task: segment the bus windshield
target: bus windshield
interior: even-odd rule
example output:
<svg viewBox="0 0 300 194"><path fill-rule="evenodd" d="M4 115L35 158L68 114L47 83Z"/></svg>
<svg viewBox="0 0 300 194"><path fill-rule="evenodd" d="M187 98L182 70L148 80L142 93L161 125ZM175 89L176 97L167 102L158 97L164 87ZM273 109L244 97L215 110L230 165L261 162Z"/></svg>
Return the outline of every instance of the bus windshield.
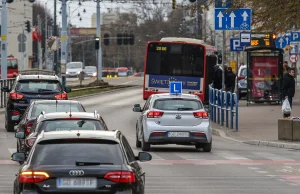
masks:
<svg viewBox="0 0 300 194"><path fill-rule="evenodd" d="M18 69L18 64L17 59L7 59L7 69ZM0 60L0 67L1 65L1 58Z"/></svg>
<svg viewBox="0 0 300 194"><path fill-rule="evenodd" d="M150 43L148 46L148 50L146 64L146 74L157 75L178 76L199 77L203 77L204 67L204 47L199 45L189 44L167 43Z"/></svg>

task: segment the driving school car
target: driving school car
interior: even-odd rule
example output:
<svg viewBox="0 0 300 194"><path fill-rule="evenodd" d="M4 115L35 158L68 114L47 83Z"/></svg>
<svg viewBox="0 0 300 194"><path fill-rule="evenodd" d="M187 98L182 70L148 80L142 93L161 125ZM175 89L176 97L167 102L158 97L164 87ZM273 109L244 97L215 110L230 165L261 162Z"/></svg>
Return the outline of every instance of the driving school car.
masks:
<svg viewBox="0 0 300 194"><path fill-rule="evenodd" d="M190 94L183 94L175 95L167 93L165 94L154 94L149 97L142 109L139 104L134 105L133 112L141 112L136 124L136 147L141 147L143 151L150 151L150 145L170 144L187 145L195 145L196 148L203 148L203 151L210 152L212 147L212 131L208 113L206 112L202 103L198 96Z"/></svg>

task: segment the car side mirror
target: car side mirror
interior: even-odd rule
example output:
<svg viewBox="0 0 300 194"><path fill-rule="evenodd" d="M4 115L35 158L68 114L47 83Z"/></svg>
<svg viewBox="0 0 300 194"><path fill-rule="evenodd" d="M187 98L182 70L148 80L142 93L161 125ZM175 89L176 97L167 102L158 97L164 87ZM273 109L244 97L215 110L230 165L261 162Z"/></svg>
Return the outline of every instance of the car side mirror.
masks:
<svg viewBox="0 0 300 194"><path fill-rule="evenodd" d="M16 132L15 134L15 138L21 139L25 139L26 137L25 138L25 133L23 132Z"/></svg>
<svg viewBox="0 0 300 194"><path fill-rule="evenodd" d="M71 92L71 88L70 87L66 87L65 90L66 93L70 93Z"/></svg>
<svg viewBox="0 0 300 194"><path fill-rule="evenodd" d="M6 86L5 86L0 89L4 92L10 92L10 89Z"/></svg>
<svg viewBox="0 0 300 194"><path fill-rule="evenodd" d="M20 162L24 162L26 159L25 153L21 152L17 152L11 155L11 160Z"/></svg>
<svg viewBox="0 0 300 194"><path fill-rule="evenodd" d="M135 104L133 108L133 112L141 112L142 111L140 105L141 104Z"/></svg>
<svg viewBox="0 0 300 194"><path fill-rule="evenodd" d="M150 154L146 152L139 152L137 159L138 160L142 162L144 161L148 161L152 160L152 158L151 154Z"/></svg>

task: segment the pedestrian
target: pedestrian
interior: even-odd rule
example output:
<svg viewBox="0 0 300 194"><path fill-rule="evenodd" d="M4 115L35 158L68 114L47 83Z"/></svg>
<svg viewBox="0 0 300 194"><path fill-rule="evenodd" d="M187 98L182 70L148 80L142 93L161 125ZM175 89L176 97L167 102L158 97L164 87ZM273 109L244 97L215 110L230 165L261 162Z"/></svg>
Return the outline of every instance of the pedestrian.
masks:
<svg viewBox="0 0 300 194"><path fill-rule="evenodd" d="M283 100L288 99L291 109L292 107L292 100L294 96L295 92L295 78L294 80L295 73L295 69L293 68L289 68L288 71L289 72L285 74L283 78L282 93L282 101L285 101Z"/></svg>
<svg viewBox="0 0 300 194"><path fill-rule="evenodd" d="M233 92L234 92L235 85L235 81L236 77L235 72L234 74L231 67L229 67L227 68L226 79L226 91Z"/></svg>
<svg viewBox="0 0 300 194"><path fill-rule="evenodd" d="M214 68L214 74L213 87L214 89L218 89L218 90L222 89L222 71L220 67L218 66L220 65L215 65Z"/></svg>
<svg viewBox="0 0 300 194"><path fill-rule="evenodd" d="M288 73L289 66L287 61L284 61L283 66L283 74L284 76L287 72Z"/></svg>

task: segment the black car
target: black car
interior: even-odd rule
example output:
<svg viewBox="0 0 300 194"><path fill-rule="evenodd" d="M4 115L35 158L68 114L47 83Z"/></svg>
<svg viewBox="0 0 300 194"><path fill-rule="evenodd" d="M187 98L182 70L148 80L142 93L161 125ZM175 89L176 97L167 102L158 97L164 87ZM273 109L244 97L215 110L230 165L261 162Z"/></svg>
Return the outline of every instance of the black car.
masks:
<svg viewBox="0 0 300 194"><path fill-rule="evenodd" d="M43 100L39 101L35 101L30 104L24 113L19 123L16 128L16 132L23 132L25 133L25 137L29 135L31 132L31 128L35 121L38 116L43 112L47 113L58 112L69 112L71 109L71 112L86 112L84 107L83 106L79 101L69 100ZM18 139L17 142L17 151L24 151L24 139Z"/></svg>
<svg viewBox="0 0 300 194"><path fill-rule="evenodd" d="M65 92L59 79L56 75L23 75L21 74L17 76L12 88L2 87L2 92L9 92L6 102L5 121L5 127L7 131L14 131L14 126L19 123L19 119L23 114L32 101L44 99L55 100L67 100L68 98L67 93L71 91L71 89L67 87Z"/></svg>
<svg viewBox="0 0 300 194"><path fill-rule="evenodd" d="M42 131L46 132L55 131L89 130L108 130L107 126L102 117L95 111L94 113L82 112L63 112L47 113L43 113L39 115L34 123L31 128L31 132L27 137L25 132L21 131L16 133L16 138L21 139L18 141L24 141L24 145L23 143L18 151L28 154L35 141L37 137Z"/></svg>
<svg viewBox="0 0 300 194"><path fill-rule="evenodd" d="M145 186L145 175L138 161L148 161L153 158L148 152L140 152L136 158L125 136L119 131L56 131L54 132L42 132L38 137L28 158L25 157L25 153L19 152L12 154L11 159L15 161L24 162L17 173L14 183L14 194L23 194L70 193L85 194L89 193L126 194L144 194Z"/></svg>

